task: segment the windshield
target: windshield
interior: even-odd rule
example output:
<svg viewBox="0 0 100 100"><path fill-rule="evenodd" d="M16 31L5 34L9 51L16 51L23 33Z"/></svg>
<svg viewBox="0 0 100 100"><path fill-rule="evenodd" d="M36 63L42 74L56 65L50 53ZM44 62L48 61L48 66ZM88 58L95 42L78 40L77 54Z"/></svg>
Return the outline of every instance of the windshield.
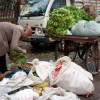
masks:
<svg viewBox="0 0 100 100"><path fill-rule="evenodd" d="M38 16L42 16L46 13L45 12L50 0L27 0L25 4L22 8L20 15L20 17L27 17Z"/></svg>

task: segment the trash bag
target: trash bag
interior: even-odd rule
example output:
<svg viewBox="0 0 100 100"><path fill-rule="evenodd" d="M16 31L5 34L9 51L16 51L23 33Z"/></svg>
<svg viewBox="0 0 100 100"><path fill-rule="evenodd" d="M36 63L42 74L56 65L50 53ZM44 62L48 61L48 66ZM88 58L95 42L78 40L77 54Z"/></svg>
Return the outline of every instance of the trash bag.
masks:
<svg viewBox="0 0 100 100"><path fill-rule="evenodd" d="M60 87L66 90L67 91L69 91L79 95L86 95L88 93L93 94L94 88L94 86L92 82L93 78L91 73L85 70L80 66L73 62L72 62L70 58L66 56L63 57L58 59L55 63L55 68L51 73L50 75L49 73L50 84L53 85L57 85L55 86ZM62 66L58 67L59 62L60 63L62 62L62 64L59 64ZM56 68L60 68L59 70Z"/></svg>
<svg viewBox="0 0 100 100"><path fill-rule="evenodd" d="M46 80L49 75L51 69L53 65L49 62L45 61L39 61L39 59L35 59L31 62L33 62L33 66L30 71L28 75L28 79L29 77L33 82L35 84L42 83Z"/></svg>
<svg viewBox="0 0 100 100"><path fill-rule="evenodd" d="M26 86L30 85L34 82L28 78L26 73L23 71L18 71L14 74L13 74L11 78L4 78L0 83L0 96L5 95L3 94L7 94L7 92L9 92L20 87L25 86Z"/></svg>
<svg viewBox="0 0 100 100"><path fill-rule="evenodd" d="M36 100L39 96L39 94L35 92L30 88L29 88L26 86L19 88L16 90L12 91L7 94L5 94L6 97L11 100Z"/></svg>
<svg viewBox="0 0 100 100"><path fill-rule="evenodd" d="M26 73L25 72L21 70L22 71L18 71L16 72L15 70L12 74L11 72L12 75L8 74L10 75L7 76L11 78L5 78L0 82L0 86L9 86L7 87L11 86L9 87L19 86L23 86L32 84L34 82L32 80L28 78ZM5 79L8 79L6 82ZM15 74L13 73L15 72ZM10 77L11 76L13 77ZM16 82L16 80L17 80L17 81Z"/></svg>
<svg viewBox="0 0 100 100"><path fill-rule="evenodd" d="M86 36L100 36L100 24L95 21L88 21L82 20L80 21L73 26L71 30L72 35Z"/></svg>
<svg viewBox="0 0 100 100"><path fill-rule="evenodd" d="M51 87L48 87L44 88L44 90L42 96L41 96L36 100L80 100L76 94L69 92L67 92L63 89L59 87L55 88Z"/></svg>
<svg viewBox="0 0 100 100"><path fill-rule="evenodd" d="M74 25L72 26L71 31L72 35L74 35L85 36L85 34L81 34L84 32L84 26L86 25L87 21L86 20L82 20L80 21Z"/></svg>

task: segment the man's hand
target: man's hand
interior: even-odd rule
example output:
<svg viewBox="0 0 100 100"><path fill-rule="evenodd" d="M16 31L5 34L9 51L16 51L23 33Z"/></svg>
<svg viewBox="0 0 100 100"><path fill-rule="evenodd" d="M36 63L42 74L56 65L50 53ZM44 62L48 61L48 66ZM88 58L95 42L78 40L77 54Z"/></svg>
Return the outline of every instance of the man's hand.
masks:
<svg viewBox="0 0 100 100"><path fill-rule="evenodd" d="M27 52L24 48L22 51L23 54L26 54Z"/></svg>

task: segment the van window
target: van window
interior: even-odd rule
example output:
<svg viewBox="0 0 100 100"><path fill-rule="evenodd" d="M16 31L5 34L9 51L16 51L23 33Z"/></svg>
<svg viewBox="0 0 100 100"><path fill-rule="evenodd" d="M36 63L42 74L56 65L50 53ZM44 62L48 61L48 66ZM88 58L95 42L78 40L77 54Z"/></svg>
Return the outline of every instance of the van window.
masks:
<svg viewBox="0 0 100 100"><path fill-rule="evenodd" d="M55 0L51 8L50 12L52 12L54 9L59 8L63 6L66 6L66 0Z"/></svg>
<svg viewBox="0 0 100 100"><path fill-rule="evenodd" d="M43 16L45 13L47 7L50 1L51 0L27 0L25 4L22 8L20 15L20 17L28 17L39 16Z"/></svg>

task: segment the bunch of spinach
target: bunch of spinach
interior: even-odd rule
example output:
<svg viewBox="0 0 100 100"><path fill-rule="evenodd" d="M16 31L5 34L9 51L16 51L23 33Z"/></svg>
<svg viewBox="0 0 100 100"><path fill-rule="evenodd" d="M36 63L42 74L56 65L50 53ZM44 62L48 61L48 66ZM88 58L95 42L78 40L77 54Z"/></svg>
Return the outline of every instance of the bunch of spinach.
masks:
<svg viewBox="0 0 100 100"><path fill-rule="evenodd" d="M65 35L67 32L67 30L70 30L73 25L77 23L77 22L81 20L85 20L90 21L88 20L93 20L93 18L86 13L83 9L79 9L74 6L63 6L65 7L58 8L53 10L50 14L50 18L47 22L47 24L46 31L48 35L53 35L51 34L60 35Z"/></svg>
<svg viewBox="0 0 100 100"><path fill-rule="evenodd" d="M26 55L22 54L23 53L18 53L14 51L10 51L9 56L12 62L17 64L21 64L22 65L27 63Z"/></svg>

